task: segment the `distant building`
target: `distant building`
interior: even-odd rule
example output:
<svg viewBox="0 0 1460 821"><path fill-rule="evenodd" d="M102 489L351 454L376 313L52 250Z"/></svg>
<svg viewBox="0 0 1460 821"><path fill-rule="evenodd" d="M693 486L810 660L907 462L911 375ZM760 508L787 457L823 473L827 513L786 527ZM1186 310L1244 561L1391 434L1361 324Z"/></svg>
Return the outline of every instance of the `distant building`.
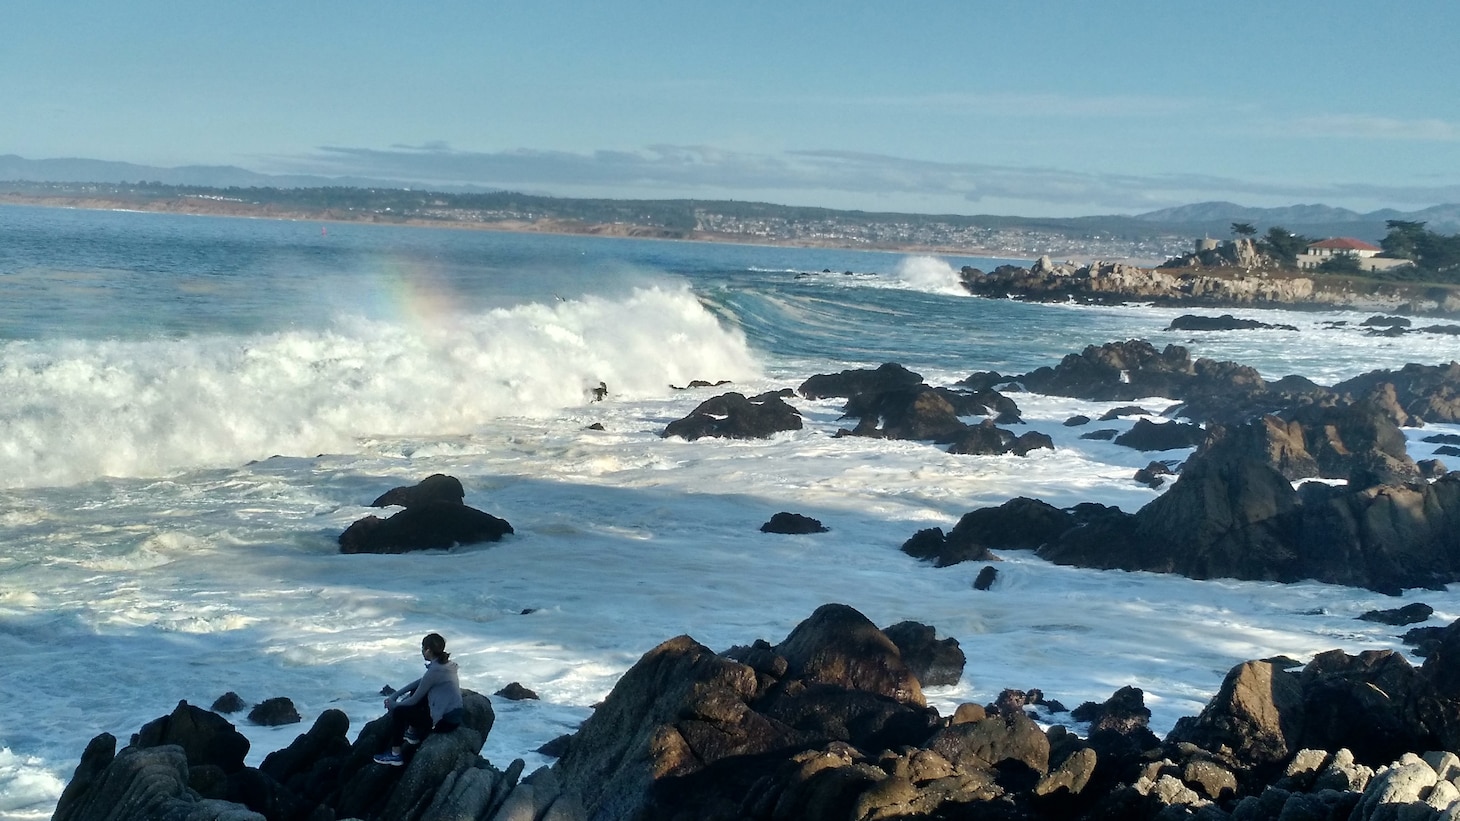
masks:
<svg viewBox="0 0 1460 821"><path fill-rule="evenodd" d="M1347 237L1339 237L1326 239L1309 244L1303 253L1296 258L1299 269L1315 269L1334 256L1345 255L1359 258L1361 269L1367 271L1385 270L1411 264L1408 260L1380 258L1381 248L1358 239Z"/></svg>

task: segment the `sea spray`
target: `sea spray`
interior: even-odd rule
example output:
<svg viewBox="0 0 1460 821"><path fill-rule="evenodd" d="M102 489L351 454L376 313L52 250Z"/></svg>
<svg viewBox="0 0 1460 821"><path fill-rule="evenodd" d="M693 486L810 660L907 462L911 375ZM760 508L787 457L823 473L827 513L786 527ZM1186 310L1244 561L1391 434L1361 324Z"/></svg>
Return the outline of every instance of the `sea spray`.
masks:
<svg viewBox="0 0 1460 821"><path fill-rule="evenodd" d="M150 476L190 467L231 464L272 455L352 452L358 437L469 432L488 419L506 416L538 416L589 402L601 382L611 398L640 399L666 394L669 385L698 378L744 380L759 371L742 333L722 326L687 289L647 288L617 299L597 297L526 305L445 319L432 326L359 320L335 323L334 328L250 336L217 336L176 339L12 342L0 346L0 483L8 487L67 484L99 476Z"/></svg>
<svg viewBox="0 0 1460 821"><path fill-rule="evenodd" d="M913 256L904 258L898 262L893 272L894 282L900 287L932 293L961 296L969 296L968 292L961 284L958 272L945 260L930 256Z"/></svg>

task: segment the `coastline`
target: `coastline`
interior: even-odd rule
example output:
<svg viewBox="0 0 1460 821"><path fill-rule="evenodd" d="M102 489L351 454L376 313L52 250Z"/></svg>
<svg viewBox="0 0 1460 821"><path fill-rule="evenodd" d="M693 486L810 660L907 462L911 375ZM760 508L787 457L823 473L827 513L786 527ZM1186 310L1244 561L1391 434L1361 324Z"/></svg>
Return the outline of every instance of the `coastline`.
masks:
<svg viewBox="0 0 1460 821"><path fill-rule="evenodd" d="M190 198L157 199L140 201L121 198L42 196L0 192L0 205L11 205L82 210L115 211L344 224L376 225L473 231L656 240L773 247L863 251L908 254L926 254L999 259L1022 259L1002 250L979 247L910 244L849 242L835 239L784 239L711 231L677 231L626 223L589 223L555 219L478 222L419 218L391 218L375 212L343 212L331 209L315 211L225 201ZM1093 257L1071 259L1077 262L1093 261Z"/></svg>

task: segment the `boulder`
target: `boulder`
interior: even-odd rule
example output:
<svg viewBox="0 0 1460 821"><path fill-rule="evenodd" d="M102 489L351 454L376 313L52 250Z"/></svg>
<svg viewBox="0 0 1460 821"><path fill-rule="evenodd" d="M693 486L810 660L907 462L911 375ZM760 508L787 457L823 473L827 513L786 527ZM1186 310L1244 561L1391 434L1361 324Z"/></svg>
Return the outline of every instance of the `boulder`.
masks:
<svg viewBox="0 0 1460 821"><path fill-rule="evenodd" d="M1200 426L1176 422L1156 423L1146 419L1138 419L1130 430L1113 439L1116 444L1142 451L1162 451L1196 446L1204 440L1206 433Z"/></svg>
<svg viewBox="0 0 1460 821"><path fill-rule="evenodd" d="M56 821L149 821L156 819L186 819L190 821L266 821L265 816L236 803L201 797L190 788L188 755L181 747L171 744L149 747L130 746L115 754L115 738L104 733L93 740L82 757L82 761L60 798L52 818Z"/></svg>
<svg viewBox="0 0 1460 821"><path fill-rule="evenodd" d="M760 527L760 531L766 533L796 535L829 532L827 528L817 519L803 515L783 511L775 514L765 523Z"/></svg>
<svg viewBox="0 0 1460 821"><path fill-rule="evenodd" d="M268 699L255 706L248 715L248 720L252 723L264 726L278 726L300 722L302 719L291 700L285 697L277 697Z"/></svg>
<svg viewBox="0 0 1460 821"><path fill-rule="evenodd" d="M707 400L695 408L688 416L670 423L662 433L663 438L680 437L691 441L706 437L740 439L766 438L776 433L803 429L802 418L797 410L776 394L762 394L750 399L739 393L731 392Z"/></svg>
<svg viewBox="0 0 1460 821"><path fill-rule="evenodd" d="M1165 330L1170 331L1186 330L1193 331L1216 331L1270 329L1297 331L1297 326L1285 324L1270 324L1255 320L1234 318L1231 314L1224 314L1218 317L1184 314L1172 320Z"/></svg>
<svg viewBox="0 0 1460 821"><path fill-rule="evenodd" d="M877 393L893 390L908 389L923 383L922 376L896 363L886 363L875 369L848 369L835 374L823 374L810 377L797 389L797 393L805 399L847 398L864 393Z"/></svg>
<svg viewBox="0 0 1460 821"><path fill-rule="evenodd" d="M439 502L461 504L464 499L464 488L457 478L442 474L434 474L412 486L396 487L386 492L373 501L369 506L374 507L400 506L406 508Z"/></svg>
<svg viewBox="0 0 1460 821"><path fill-rule="evenodd" d="M340 553L402 553L416 550L449 548L455 546L497 541L515 531L507 521L459 503L437 501L406 508L385 519L371 515L356 521L340 535Z"/></svg>
<svg viewBox="0 0 1460 821"><path fill-rule="evenodd" d="M1356 399L1369 395L1383 384L1391 385L1395 394L1395 402L1410 418L1438 424L1460 422L1460 362L1453 361L1447 364L1428 366L1411 363L1398 370L1376 370L1333 385L1334 392Z"/></svg>
<svg viewBox="0 0 1460 821"><path fill-rule="evenodd" d="M241 770L250 747L250 741L224 718L216 714L180 701L172 713L148 723L133 737L131 746L144 749L175 744L183 750L188 766L216 766L226 774Z"/></svg>
<svg viewBox="0 0 1460 821"><path fill-rule="evenodd" d="M948 452L952 454L969 455L1000 455L1012 453L1021 457L1036 449L1053 449L1053 441L1048 435L1032 431L1019 435L995 426L994 420L985 420L979 424L967 427L947 440L951 442Z"/></svg>
<svg viewBox="0 0 1460 821"><path fill-rule="evenodd" d="M530 700L539 700L538 694L534 691L524 686L517 682L512 682L501 689L494 693L494 695L513 701Z"/></svg>
<svg viewBox="0 0 1460 821"><path fill-rule="evenodd" d="M912 621L903 621L882 630L898 649L903 661L917 678L922 686L945 686L957 684L961 679L967 659L956 638L948 637L937 639L935 627Z"/></svg>
<svg viewBox="0 0 1460 821"><path fill-rule="evenodd" d="M1393 626L1400 626L1418 623L1428 620L1435 610L1425 603L1415 602L1397 609L1375 610L1367 611L1356 618L1362 620L1376 622Z"/></svg>

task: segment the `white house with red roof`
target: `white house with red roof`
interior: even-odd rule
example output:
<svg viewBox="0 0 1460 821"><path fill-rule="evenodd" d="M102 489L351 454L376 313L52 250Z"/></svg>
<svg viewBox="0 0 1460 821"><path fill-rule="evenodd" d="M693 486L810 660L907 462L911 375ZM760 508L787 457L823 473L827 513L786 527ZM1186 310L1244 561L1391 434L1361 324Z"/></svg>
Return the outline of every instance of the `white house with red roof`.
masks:
<svg viewBox="0 0 1460 821"><path fill-rule="evenodd" d="M1314 269L1333 257L1344 255L1359 258L1361 269L1367 271L1384 270L1410 264L1409 260L1381 258L1377 256L1384 249L1355 238L1347 237L1336 237L1322 240L1309 244L1303 253L1296 258L1299 269Z"/></svg>

